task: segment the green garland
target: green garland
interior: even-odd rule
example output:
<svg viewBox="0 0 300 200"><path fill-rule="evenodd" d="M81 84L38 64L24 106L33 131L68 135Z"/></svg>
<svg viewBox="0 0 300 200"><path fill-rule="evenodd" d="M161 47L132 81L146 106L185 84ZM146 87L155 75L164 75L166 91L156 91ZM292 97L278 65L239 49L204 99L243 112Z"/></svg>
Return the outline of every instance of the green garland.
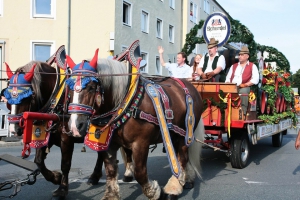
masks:
<svg viewBox="0 0 300 200"><path fill-rule="evenodd" d="M268 52L269 54L269 58L264 60L266 61L264 62L276 62L276 64L278 67L277 71L278 70L283 70L289 72L290 72L290 66L289 62L285 56L279 51L275 48L274 47L266 46L258 44L257 45L257 50L262 52Z"/></svg>

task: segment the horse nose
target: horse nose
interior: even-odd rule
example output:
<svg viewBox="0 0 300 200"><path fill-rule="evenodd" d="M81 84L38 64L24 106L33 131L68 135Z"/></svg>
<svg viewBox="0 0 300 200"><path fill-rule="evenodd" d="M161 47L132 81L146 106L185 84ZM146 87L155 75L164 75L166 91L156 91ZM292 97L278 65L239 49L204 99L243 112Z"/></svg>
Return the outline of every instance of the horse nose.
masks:
<svg viewBox="0 0 300 200"><path fill-rule="evenodd" d="M85 136L87 131L87 123L81 122L77 123L76 124L77 130L78 130L81 136Z"/></svg>

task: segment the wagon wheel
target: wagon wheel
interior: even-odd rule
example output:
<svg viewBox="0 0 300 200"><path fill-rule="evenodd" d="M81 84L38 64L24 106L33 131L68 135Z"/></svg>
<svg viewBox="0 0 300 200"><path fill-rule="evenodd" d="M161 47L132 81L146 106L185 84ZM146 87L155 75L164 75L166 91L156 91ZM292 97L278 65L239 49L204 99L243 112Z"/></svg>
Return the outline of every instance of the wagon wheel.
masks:
<svg viewBox="0 0 300 200"><path fill-rule="evenodd" d="M248 136L246 132L243 132L242 135L235 134L231 139L231 144L230 146L231 150L231 154L230 158L231 164L233 168L237 168L241 169L246 167L248 161L250 150L249 146L250 148L249 140Z"/></svg>
<svg viewBox="0 0 300 200"><path fill-rule="evenodd" d="M280 132L274 135L272 135L272 143L273 147L281 147L282 144L283 136L287 130Z"/></svg>

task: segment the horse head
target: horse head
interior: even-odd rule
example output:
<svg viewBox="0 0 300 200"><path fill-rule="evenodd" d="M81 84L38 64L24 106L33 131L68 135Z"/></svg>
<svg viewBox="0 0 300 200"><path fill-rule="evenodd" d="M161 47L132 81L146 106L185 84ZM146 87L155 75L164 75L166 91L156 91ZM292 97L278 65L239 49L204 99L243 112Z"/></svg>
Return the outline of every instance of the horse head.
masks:
<svg viewBox="0 0 300 200"><path fill-rule="evenodd" d="M72 71L71 77L66 82L70 90L70 97L71 95L70 103L68 107L68 112L71 116L68 125L74 136L85 136L88 129L88 120L96 115L99 115L113 113L113 108L120 104L125 92L124 88L125 88L128 82L128 76L114 76L114 74L125 74L126 70L126 66L122 63L118 61L106 59L97 59L98 55L98 50L97 50L93 59L89 62L85 60L76 65L68 55L67 58L67 64L71 67Z"/></svg>
<svg viewBox="0 0 300 200"><path fill-rule="evenodd" d="M94 104L99 105L101 104L101 98L94 96L100 93L100 82L96 75L97 75L97 68L98 52L98 48L95 53L94 58L90 61L84 60L80 63L76 65L72 59L68 56L66 56L66 61L68 65L71 69L72 73L70 77L66 82L70 90L70 103L68 107L68 112L71 116L68 124L69 128L75 137L80 137L85 135L87 130L87 121L89 116L93 115L94 111Z"/></svg>
<svg viewBox="0 0 300 200"><path fill-rule="evenodd" d="M22 135L23 131L20 123L22 119L23 112L30 111L38 111L39 107L42 106L43 102L49 98L49 95L44 95L42 94L48 91L42 89L42 77L40 73L36 73L41 69L41 62L30 62L24 66L18 68L14 74L11 70L8 64L6 63L6 67L7 75L10 80L8 87L5 91L4 94L8 102L11 106L11 112L8 118L10 125L10 132L14 134ZM43 63L44 66L47 63Z"/></svg>

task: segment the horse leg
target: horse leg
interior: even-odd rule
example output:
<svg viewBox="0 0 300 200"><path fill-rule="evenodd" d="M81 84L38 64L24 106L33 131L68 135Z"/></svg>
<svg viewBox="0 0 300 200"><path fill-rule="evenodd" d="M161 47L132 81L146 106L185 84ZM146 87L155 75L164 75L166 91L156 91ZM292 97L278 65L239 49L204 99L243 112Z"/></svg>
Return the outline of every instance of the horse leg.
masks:
<svg viewBox="0 0 300 200"><path fill-rule="evenodd" d="M131 182L133 179L134 168L133 164L132 155L132 151L130 149L126 149L122 147L121 146L120 151L124 162L125 170L125 171L123 179L124 182Z"/></svg>
<svg viewBox="0 0 300 200"><path fill-rule="evenodd" d="M61 150L61 156L62 154L61 160L61 164L62 176L59 188L53 192L53 197L65 198L66 197L68 193L69 179L69 173L71 168L71 164L74 147L74 143L71 137L67 136L68 135L63 134L61 140L61 146L60 144Z"/></svg>
<svg viewBox="0 0 300 200"><path fill-rule="evenodd" d="M96 164L93 172L90 176L87 182L88 185L97 185L99 181L102 176L102 169L103 163L103 159L101 153L103 152L97 152L98 156Z"/></svg>
<svg viewBox="0 0 300 200"><path fill-rule="evenodd" d="M178 144L175 145L179 147L178 149L177 158L181 168L181 173L177 179L173 174L171 177L168 181L168 182L164 188L164 192L168 195L169 195L168 199L177 199L177 196L181 194L183 190L183 186L185 185L186 177L186 168L188 161L188 147L184 145L184 140L180 140L179 139ZM187 177L190 178L192 177Z"/></svg>
<svg viewBox="0 0 300 200"><path fill-rule="evenodd" d="M105 165L106 177L106 189L103 197L102 200L117 200L121 199L119 191L118 176L118 167L117 156L116 158L118 148L113 148L113 147L112 143L108 151L102 153Z"/></svg>
<svg viewBox="0 0 300 200"><path fill-rule="evenodd" d="M45 160L47 155L45 146L42 148L36 149L36 153L34 161L38 167L41 173L47 181L51 182L56 185L58 185L61 183L62 175L60 172L52 171L48 170L45 164L44 160Z"/></svg>
<svg viewBox="0 0 300 200"><path fill-rule="evenodd" d="M148 179L147 169L147 165L148 149L149 145L141 146L141 144L136 144L138 145L133 145L132 150L133 148L133 159L135 163L135 167L134 174L135 178L140 185L141 185L144 195L148 197L150 200L154 200L159 199L163 196L162 191L157 181L153 181ZM139 143L141 142L137 142L135 143Z"/></svg>

